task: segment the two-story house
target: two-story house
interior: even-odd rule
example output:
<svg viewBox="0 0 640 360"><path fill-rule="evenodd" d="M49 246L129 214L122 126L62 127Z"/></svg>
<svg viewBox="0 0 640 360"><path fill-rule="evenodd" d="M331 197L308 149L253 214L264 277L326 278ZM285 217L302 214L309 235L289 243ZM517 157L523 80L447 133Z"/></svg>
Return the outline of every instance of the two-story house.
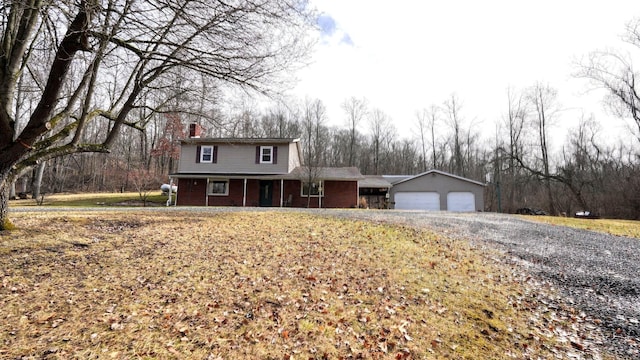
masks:
<svg viewBox="0 0 640 360"><path fill-rule="evenodd" d="M358 181L363 177L357 168L310 168L304 166L299 139L265 138L201 138L194 136L181 142L181 153L177 172L169 175L177 184L176 205L199 206L277 206L339 208L358 207Z"/></svg>

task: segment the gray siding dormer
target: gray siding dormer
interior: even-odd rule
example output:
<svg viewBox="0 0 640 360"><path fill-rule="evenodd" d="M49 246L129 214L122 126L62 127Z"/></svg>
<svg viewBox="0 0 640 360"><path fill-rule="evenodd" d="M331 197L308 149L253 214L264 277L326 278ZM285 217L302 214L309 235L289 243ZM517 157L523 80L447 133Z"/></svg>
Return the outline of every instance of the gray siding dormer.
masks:
<svg viewBox="0 0 640 360"><path fill-rule="evenodd" d="M299 158L297 140L269 142L267 138L253 141L242 139L236 139L237 143L232 139L222 141L217 139L192 139L182 143L178 169L179 173L226 174L286 174L299 165ZM214 150L211 162L200 162L202 146L211 146ZM271 163L263 163L259 160L261 147L268 147L270 151Z"/></svg>

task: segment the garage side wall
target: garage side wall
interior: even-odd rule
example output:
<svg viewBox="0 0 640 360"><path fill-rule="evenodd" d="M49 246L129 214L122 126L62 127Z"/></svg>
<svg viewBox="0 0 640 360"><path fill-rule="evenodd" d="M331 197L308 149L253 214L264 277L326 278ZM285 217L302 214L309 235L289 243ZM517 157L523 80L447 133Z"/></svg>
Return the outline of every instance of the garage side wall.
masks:
<svg viewBox="0 0 640 360"><path fill-rule="evenodd" d="M418 177L393 185L390 191L390 199L392 208L395 208L395 194L399 192L436 192L440 194L440 210L447 210L447 195L451 192L470 192L474 194L476 211L484 211L484 186L462 180L457 178L435 173L429 173L422 176Z"/></svg>

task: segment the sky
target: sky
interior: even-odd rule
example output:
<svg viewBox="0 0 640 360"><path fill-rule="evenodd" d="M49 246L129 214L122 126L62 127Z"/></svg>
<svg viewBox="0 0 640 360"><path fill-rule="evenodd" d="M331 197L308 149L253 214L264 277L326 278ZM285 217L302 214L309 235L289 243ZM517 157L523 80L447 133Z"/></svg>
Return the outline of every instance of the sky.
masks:
<svg viewBox="0 0 640 360"><path fill-rule="evenodd" d="M297 73L298 84L292 91L295 96L322 100L327 108L329 125L343 126L347 119L340 105L349 97L367 98L370 108L382 109L391 119L402 137L411 137L417 112L432 105L441 105L454 94L462 103L462 115L466 122L482 129L486 138L495 133L495 123L507 111L507 87L522 90L538 82L556 89L562 111L557 120L560 130L575 126L582 115L592 115L608 129L623 132L623 122L602 110L602 92L594 91L587 81L574 76L580 58L595 50L616 49L631 53L636 50L635 57L640 62L640 49L633 49L621 40L627 23L640 15L640 1L636 0L554 0L449 0L445 1L423 0L310 0L321 13L318 23L321 33L310 65ZM366 124L362 124L362 131L366 132Z"/></svg>

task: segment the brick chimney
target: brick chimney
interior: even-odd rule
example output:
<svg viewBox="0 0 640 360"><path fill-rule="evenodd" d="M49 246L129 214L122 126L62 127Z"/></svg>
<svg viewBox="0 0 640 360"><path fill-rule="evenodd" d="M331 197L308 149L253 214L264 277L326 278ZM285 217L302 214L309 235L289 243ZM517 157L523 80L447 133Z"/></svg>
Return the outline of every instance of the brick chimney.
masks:
<svg viewBox="0 0 640 360"><path fill-rule="evenodd" d="M192 123L190 124L189 125L189 137L192 138L200 138L203 131L203 129L201 125L196 123Z"/></svg>

